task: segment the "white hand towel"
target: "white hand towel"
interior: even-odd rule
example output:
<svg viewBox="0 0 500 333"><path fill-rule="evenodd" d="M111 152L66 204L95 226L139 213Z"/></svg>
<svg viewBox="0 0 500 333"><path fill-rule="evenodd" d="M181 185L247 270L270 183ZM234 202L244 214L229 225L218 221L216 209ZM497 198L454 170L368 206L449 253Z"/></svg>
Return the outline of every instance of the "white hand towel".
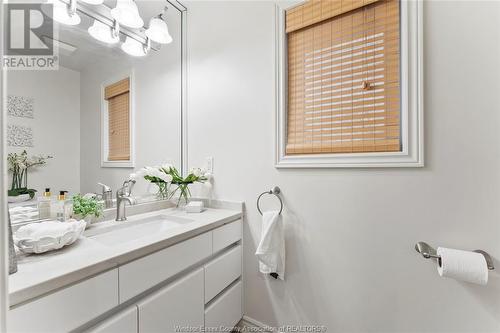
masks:
<svg viewBox="0 0 500 333"><path fill-rule="evenodd" d="M262 219L262 230L260 242L255 253L259 260L259 264L260 272L265 274L276 273L280 279L284 280L285 266L285 245L284 230L282 218L278 211L272 211L268 212L264 212Z"/></svg>

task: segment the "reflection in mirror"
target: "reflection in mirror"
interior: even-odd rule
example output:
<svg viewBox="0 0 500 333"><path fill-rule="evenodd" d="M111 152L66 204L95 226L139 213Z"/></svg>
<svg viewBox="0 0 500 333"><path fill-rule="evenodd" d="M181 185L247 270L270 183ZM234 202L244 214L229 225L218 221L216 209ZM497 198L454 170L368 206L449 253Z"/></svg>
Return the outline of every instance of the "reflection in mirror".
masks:
<svg viewBox="0 0 500 333"><path fill-rule="evenodd" d="M181 171L182 47L181 12L166 1L137 1L138 12L145 23L138 28L130 28L137 21L129 22L116 11L112 11L117 1L105 0L103 4L95 6L78 1L76 14L80 21L77 25L60 24L67 21L68 10L45 13L54 19L57 33L53 38L45 37L44 43L51 43L58 51L59 65L57 70L10 70L6 76L6 90L8 105L8 148L10 173L9 202L13 223L40 218L54 217L53 207L58 197L71 198L74 194L98 193L103 206L111 207L116 192L134 171L142 167L169 163ZM156 199L157 188L145 181L137 180L133 195L143 201Z"/></svg>

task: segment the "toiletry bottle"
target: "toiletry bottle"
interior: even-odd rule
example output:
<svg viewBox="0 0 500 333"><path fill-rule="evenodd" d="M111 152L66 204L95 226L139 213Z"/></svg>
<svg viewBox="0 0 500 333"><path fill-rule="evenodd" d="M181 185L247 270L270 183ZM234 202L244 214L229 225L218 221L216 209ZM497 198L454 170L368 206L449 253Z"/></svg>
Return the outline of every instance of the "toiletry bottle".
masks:
<svg viewBox="0 0 500 333"><path fill-rule="evenodd" d="M73 200L70 198L66 198L68 197L67 194L68 192L66 191L65 195L66 197L63 206L63 221L66 221L73 217Z"/></svg>
<svg viewBox="0 0 500 333"><path fill-rule="evenodd" d="M51 217L51 195L50 188L46 188L44 194L43 192L42 196L38 197L38 204L39 218L41 219L45 219Z"/></svg>
<svg viewBox="0 0 500 333"><path fill-rule="evenodd" d="M59 191L59 194L56 201L52 202L51 209L51 217L55 218L60 221L64 221L64 211L65 195L66 191Z"/></svg>

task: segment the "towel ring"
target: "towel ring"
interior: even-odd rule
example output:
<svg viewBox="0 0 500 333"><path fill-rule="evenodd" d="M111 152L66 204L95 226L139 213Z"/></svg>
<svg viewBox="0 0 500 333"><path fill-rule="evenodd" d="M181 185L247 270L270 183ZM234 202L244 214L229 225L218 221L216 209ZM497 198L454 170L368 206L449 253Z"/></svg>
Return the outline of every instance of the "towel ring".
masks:
<svg viewBox="0 0 500 333"><path fill-rule="evenodd" d="M281 214L283 209L283 202L280 196L279 195L281 192L280 188L277 186L275 186L275 187L268 191L266 191L262 193L258 196L257 203L257 209L260 214L263 215L263 214L260 208L259 204L261 197L265 194L272 194L274 195L279 199L280 203L280 209L279 214Z"/></svg>

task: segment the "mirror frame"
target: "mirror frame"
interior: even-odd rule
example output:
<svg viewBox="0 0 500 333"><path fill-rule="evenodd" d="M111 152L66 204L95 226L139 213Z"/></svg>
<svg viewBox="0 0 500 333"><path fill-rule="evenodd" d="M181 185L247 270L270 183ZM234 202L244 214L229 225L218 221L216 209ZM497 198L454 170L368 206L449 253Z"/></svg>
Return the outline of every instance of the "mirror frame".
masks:
<svg viewBox="0 0 500 333"><path fill-rule="evenodd" d="M9 308L8 285L8 223L0 223L0 310L0 331L4 332L8 329L6 323L7 317L7 312ZM0 82L0 100L2 107L0 115L0 124L2 132L0 136L0 152L2 156L6 156L6 128L7 112L4 95L6 97L5 70L2 63ZM7 169L6 158L2 158L0 165L0 189L0 221L8 221L7 216L8 208L6 191L8 187L7 178ZM4 33L0 34L0 53L3 57L4 51ZM0 7L0 23L3 28L4 20L4 7L2 3Z"/></svg>

